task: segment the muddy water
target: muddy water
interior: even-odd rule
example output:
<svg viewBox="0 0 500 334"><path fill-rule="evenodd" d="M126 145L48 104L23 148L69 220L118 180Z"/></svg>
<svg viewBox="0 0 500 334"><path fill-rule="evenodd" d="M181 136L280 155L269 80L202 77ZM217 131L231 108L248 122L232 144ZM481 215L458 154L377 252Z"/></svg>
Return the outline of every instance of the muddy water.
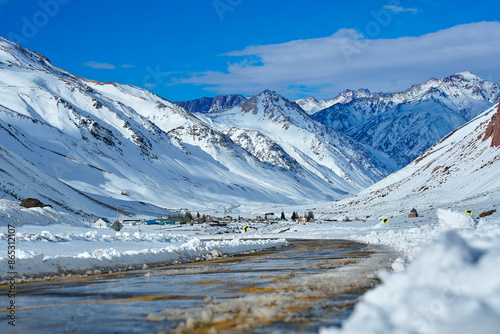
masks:
<svg viewBox="0 0 500 334"><path fill-rule="evenodd" d="M165 332L232 333L246 332L259 333L314 333L322 326L337 325L350 314L355 303L363 293L377 283L376 273L379 269L388 267L395 255L384 249L342 240L291 240L290 245L269 252L244 255L230 258L116 274L99 275L46 282L21 284L17 286L15 332L32 333L48 332L55 333L152 333ZM2 308L0 315L0 328L11 331ZM5 295L6 287L0 287L1 296Z"/></svg>

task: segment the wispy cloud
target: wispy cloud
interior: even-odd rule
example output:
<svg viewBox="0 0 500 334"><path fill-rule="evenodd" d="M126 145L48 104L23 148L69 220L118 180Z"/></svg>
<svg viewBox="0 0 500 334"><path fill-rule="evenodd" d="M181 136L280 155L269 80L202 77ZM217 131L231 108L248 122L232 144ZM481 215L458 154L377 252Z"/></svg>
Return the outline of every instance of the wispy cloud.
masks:
<svg viewBox="0 0 500 334"><path fill-rule="evenodd" d="M179 83L202 85L208 90L218 93L238 92L244 94L254 94L267 88L275 90L289 97L311 94L320 97L331 97L344 89L368 88L373 91L389 92L408 88L412 84L433 77L442 77L464 70L468 70L479 75L487 76L491 75L500 76L500 63L497 58L500 53L500 22L482 22L458 26L417 37L405 37L394 39L366 39L359 33L351 29L343 29L329 37L303 40L297 40L281 44L254 46L225 55L238 60L229 64L226 71L207 71L179 79Z"/></svg>
<svg viewBox="0 0 500 334"><path fill-rule="evenodd" d="M85 66L90 67L94 69L115 69L115 67L113 64L105 63L101 63L93 61L89 61L91 62L86 62L82 64Z"/></svg>
<svg viewBox="0 0 500 334"><path fill-rule="evenodd" d="M382 8L390 10L397 13L404 12L408 12L417 13L419 9L415 8L405 8L400 6L392 5L386 5Z"/></svg>
<svg viewBox="0 0 500 334"><path fill-rule="evenodd" d="M123 68L133 68L136 66L134 65L128 64L124 64L120 66Z"/></svg>

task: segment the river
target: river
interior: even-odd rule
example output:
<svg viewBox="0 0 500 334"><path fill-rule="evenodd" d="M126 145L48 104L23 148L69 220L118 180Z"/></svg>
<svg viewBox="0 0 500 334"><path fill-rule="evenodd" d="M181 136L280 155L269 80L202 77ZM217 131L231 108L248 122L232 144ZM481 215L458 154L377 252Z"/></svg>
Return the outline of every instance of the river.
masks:
<svg viewBox="0 0 500 334"><path fill-rule="evenodd" d="M396 255L387 249L343 240L290 240L289 245L274 250L212 260L144 270L57 279L47 281L18 284L16 302L16 327L8 326L6 317L2 316L2 327L25 333L160 333L164 332L195 333L316 333L321 326L337 326L349 315L360 296L378 282L376 271L389 267ZM7 287L3 285L0 289L1 295L6 295ZM7 314L4 308L0 313Z"/></svg>

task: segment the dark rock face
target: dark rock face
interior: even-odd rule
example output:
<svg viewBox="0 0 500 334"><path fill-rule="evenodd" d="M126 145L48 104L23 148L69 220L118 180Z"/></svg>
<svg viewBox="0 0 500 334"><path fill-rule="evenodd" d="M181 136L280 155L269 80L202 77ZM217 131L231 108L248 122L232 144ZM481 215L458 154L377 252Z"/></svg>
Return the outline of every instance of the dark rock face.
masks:
<svg viewBox="0 0 500 334"><path fill-rule="evenodd" d="M493 115L487 127L484 135L483 140L484 141L491 137L492 139L490 147L499 147L500 145L500 104L499 102L497 112Z"/></svg>
<svg viewBox="0 0 500 334"><path fill-rule="evenodd" d="M40 200L33 198L26 198L21 202L20 206L27 208L39 207L43 207L45 206Z"/></svg>
<svg viewBox="0 0 500 334"><path fill-rule="evenodd" d="M189 112L193 112L208 113L215 112L223 109L232 107L240 104L246 101L244 97L240 95L220 95L212 98L210 97L204 97L199 99L187 101L183 101L173 102L185 109Z"/></svg>

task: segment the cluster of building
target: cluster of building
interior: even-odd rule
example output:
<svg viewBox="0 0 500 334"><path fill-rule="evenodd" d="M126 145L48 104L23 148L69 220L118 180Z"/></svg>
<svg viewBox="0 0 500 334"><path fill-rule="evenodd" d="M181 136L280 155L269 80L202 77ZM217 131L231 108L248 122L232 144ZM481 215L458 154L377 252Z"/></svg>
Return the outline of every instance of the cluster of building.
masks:
<svg viewBox="0 0 500 334"><path fill-rule="evenodd" d="M222 217L218 217L209 215L205 215L196 217L185 217L181 216L152 219L141 219L131 220L111 221L106 218L100 218L94 221L91 225L95 228L111 228L118 231L124 227L122 226L149 225L172 225L172 226L185 224L189 225L207 223L213 226L224 226L230 223L276 223L287 220L276 216L272 213L266 213L261 216L260 215L253 218L243 218L239 216L236 218L229 215ZM315 221L305 217L297 217L292 221L308 222Z"/></svg>

